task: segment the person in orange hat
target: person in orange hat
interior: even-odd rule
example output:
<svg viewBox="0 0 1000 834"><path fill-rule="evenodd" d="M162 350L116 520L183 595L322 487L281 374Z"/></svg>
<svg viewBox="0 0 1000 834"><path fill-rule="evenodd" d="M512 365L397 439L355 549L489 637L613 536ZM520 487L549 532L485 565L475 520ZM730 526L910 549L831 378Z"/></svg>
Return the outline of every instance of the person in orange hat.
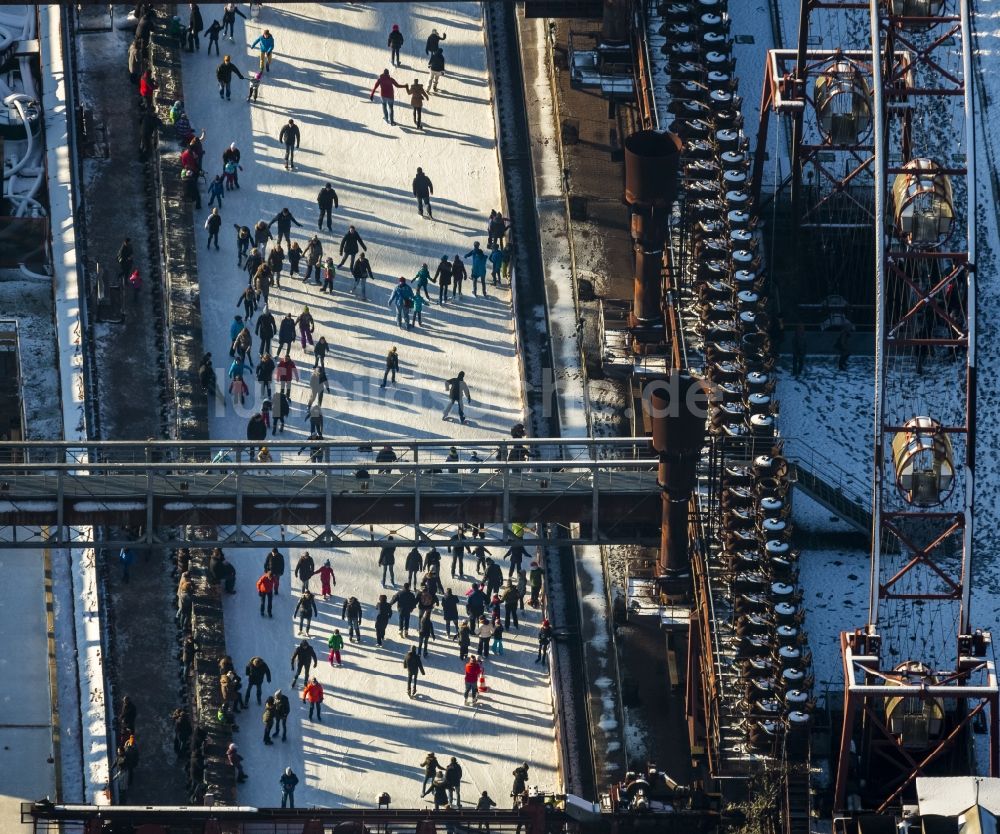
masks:
<svg viewBox="0 0 1000 834"><path fill-rule="evenodd" d="M322 686L313 676L305 687L302 694L302 700L309 703L309 719L312 720L315 712L315 720L321 722L321 706L323 701L324 693Z"/></svg>

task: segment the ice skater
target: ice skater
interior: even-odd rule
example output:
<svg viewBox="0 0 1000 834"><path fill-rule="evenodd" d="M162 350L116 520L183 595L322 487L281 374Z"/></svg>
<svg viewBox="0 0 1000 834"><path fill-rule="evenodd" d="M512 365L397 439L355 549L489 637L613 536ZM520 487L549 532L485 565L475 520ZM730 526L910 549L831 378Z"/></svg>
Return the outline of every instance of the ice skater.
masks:
<svg viewBox="0 0 1000 834"><path fill-rule="evenodd" d="M407 691L410 698L416 697L417 691L417 681L418 675L426 675L422 662L416 647L411 646L404 658L402 664L407 671Z"/></svg>
<svg viewBox="0 0 1000 834"><path fill-rule="evenodd" d="M418 206L418 212L422 218L425 206L428 218L433 219L430 197L433 193L433 184L429 177L424 173L422 167L418 167L414 178L412 182L412 187L413 195L417 198Z"/></svg>
<svg viewBox="0 0 1000 834"><path fill-rule="evenodd" d="M442 415L443 420L447 419L453 407L457 405L459 415L461 423L465 424L466 418L462 404L462 396L465 396L467 403L471 405L471 397L467 383L465 381L465 371L460 371L457 376L446 381L445 385L449 395L449 402Z"/></svg>
<svg viewBox="0 0 1000 834"><path fill-rule="evenodd" d="M382 73L376 80L371 91L370 97L370 101L374 102L374 95L376 90L378 90L381 98L384 120L391 125L395 126L394 115L394 88L405 88L404 86L391 77L390 70L386 67Z"/></svg>

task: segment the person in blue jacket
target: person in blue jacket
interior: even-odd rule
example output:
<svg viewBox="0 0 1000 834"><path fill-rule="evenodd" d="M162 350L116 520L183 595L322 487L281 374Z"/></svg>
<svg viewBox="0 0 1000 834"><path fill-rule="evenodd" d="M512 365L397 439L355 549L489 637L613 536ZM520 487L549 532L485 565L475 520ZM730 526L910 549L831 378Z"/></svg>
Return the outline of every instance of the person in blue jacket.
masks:
<svg viewBox="0 0 1000 834"><path fill-rule="evenodd" d="M410 314L410 310L413 306L414 294L411 286L407 283L405 278L401 276L398 280L398 283L390 296L388 306L396 309L397 325L402 327L405 316L406 329L412 329Z"/></svg>
<svg viewBox="0 0 1000 834"><path fill-rule="evenodd" d="M478 241L474 243L474 249L464 255L465 259L472 258L471 276L474 295L476 294L477 279L481 280L483 296L486 296L485 282L487 262L487 255L481 248Z"/></svg>
<svg viewBox="0 0 1000 834"><path fill-rule="evenodd" d="M493 246L488 259L491 267L492 286L500 286L500 277L504 256L499 244ZM484 288L484 296L485 294L485 286Z"/></svg>
<svg viewBox="0 0 1000 834"><path fill-rule="evenodd" d="M428 282L431 278L427 263L423 263L415 277L413 286L418 296L422 291L428 302L431 300L428 291L427 286Z"/></svg>
<svg viewBox="0 0 1000 834"><path fill-rule="evenodd" d="M230 327L230 341L234 342L244 327L243 317L240 314L235 315Z"/></svg>
<svg viewBox="0 0 1000 834"><path fill-rule="evenodd" d="M263 33L251 44L250 49L260 48L260 72L266 71L269 72L271 64L275 42L268 28Z"/></svg>

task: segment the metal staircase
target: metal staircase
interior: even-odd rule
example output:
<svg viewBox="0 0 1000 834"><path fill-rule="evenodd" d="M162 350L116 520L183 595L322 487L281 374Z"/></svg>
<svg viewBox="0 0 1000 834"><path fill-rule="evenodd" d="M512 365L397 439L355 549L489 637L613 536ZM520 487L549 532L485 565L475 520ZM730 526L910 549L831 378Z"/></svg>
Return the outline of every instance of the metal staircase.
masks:
<svg viewBox="0 0 1000 834"><path fill-rule="evenodd" d="M864 482L841 467L798 440L786 440L784 446L785 456L789 466L790 481L799 489L822 506L838 516L860 533L869 535L872 530L871 495Z"/></svg>

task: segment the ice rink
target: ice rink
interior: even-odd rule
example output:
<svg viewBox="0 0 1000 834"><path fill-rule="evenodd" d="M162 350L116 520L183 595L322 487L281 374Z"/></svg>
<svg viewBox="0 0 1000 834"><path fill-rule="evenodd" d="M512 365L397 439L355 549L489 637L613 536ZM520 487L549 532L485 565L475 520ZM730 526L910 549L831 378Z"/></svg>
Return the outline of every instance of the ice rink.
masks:
<svg viewBox="0 0 1000 834"><path fill-rule="evenodd" d="M347 269L339 270L332 299L283 274L281 288L272 288L269 305L276 317L308 306L331 347L326 363L332 393L324 399L324 435L331 439L456 438L485 440L506 435L523 413L509 289L488 287L488 299L473 297L469 281L459 302L439 307L434 284L422 327L401 331L386 304L398 275L411 279L424 261L433 272L441 256L465 255L477 239L485 249L488 212L500 206L500 185L480 4L398 4L265 5L260 21L237 20L236 40L220 42L245 76L256 69L258 57L247 48L266 26L277 42L271 72L264 75L257 104L246 104L246 83L234 78L232 101L220 101L214 71L220 60L202 52L183 56L186 104L195 130L207 130L205 168L209 179L221 170L221 152L234 140L242 152L241 190L226 193L220 251L205 252L206 232L200 230L198 255L206 349L213 352L221 384L228 364L229 330L247 275L237 267L233 225L269 221L286 205L302 225L291 233L303 248L317 229L317 191L332 182L341 204L333 213L334 233L319 232L325 255L334 254L350 222L364 238L376 280L369 283L367 303L351 295ZM265 806L280 802L279 775L289 765L299 774L297 805L372 806L381 790L389 791L394 807L419 807L423 756L433 750L443 765L455 755L464 769L462 804L473 803L484 789L502 807L509 807L512 769L524 760L531 765L530 785L558 787L549 676L534 662L539 612L528 609L520 631L505 636L506 655L487 662L488 693L477 708L462 706L463 671L455 643L446 639L440 614L417 700L408 699L401 658L411 642L400 638L393 619L384 649L375 648L371 609L381 591L376 551L310 550L318 565L330 557L338 579L334 600L321 602L311 641L321 659L318 676L326 691L324 723L308 722L299 692L290 693L290 657L299 640L292 613L297 595L289 596L291 571L302 550L283 551L289 561L272 619L261 619L255 587L269 544L258 551L230 551L239 572L238 594L225 600L228 648L241 675L250 656L262 655L275 675L269 692L281 687L294 701L287 742L264 747L260 706L240 714L238 740L249 777L238 792L241 803ZM433 27L443 34L448 70L424 109L425 131L414 129L406 90L397 90L396 127L384 122L378 96L368 101L376 76L390 63L386 40L393 23L405 34L401 67L391 74L401 84L428 80L424 44ZM348 634L340 613L345 595L356 595L364 605L363 645L345 647L343 668L331 668L325 642L334 627ZM296 344L290 354L300 368L285 436L308 436L306 412L313 355ZM244 409L216 402L210 417L212 438L241 438L260 401L250 376L251 397ZM447 400L444 381L464 369L472 398L467 425L440 417ZM419 165L434 182L434 221L419 217L410 184ZM302 127L294 171L285 171L278 133L290 117ZM395 344L401 357L398 385L380 389L385 354ZM445 582L462 598L475 577ZM202 5L206 26L221 15L221 5ZM195 217L199 230L208 214L206 195ZM402 580L405 549L397 553L396 578ZM443 551L442 574L447 580L450 558Z"/></svg>

